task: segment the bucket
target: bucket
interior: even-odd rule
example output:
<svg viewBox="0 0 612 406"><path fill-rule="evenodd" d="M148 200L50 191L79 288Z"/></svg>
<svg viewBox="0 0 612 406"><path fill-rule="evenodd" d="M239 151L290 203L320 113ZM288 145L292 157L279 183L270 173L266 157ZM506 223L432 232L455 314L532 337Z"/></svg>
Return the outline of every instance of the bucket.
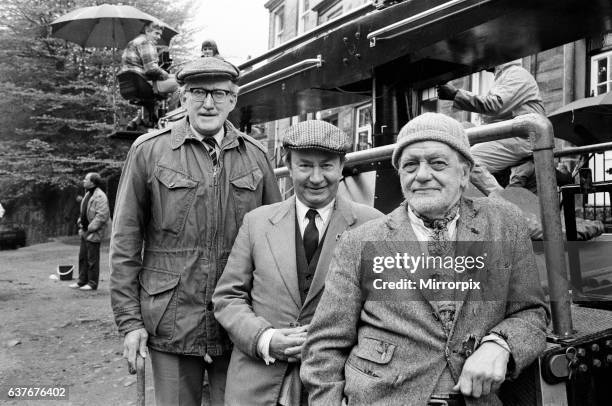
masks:
<svg viewBox="0 0 612 406"><path fill-rule="evenodd" d="M59 279L63 281L64 280L72 280L73 278L72 273L73 275L74 266L72 265L59 265L57 271L58 276L59 274Z"/></svg>

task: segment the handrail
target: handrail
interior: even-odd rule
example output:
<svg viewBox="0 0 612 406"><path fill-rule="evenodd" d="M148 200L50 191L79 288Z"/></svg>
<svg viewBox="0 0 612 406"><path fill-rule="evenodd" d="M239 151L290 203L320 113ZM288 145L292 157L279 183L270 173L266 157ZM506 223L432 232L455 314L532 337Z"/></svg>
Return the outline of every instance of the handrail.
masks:
<svg viewBox="0 0 612 406"><path fill-rule="evenodd" d="M438 12L443 11L471 0L452 0L436 6L397 22L372 32L367 35L367 38L370 42L370 47L376 47L376 40L381 40L390 39L403 34L413 31L422 27L425 25L456 14L460 12L463 12L483 4L491 0L483 0L469 6L445 15L434 20L430 20L415 26L401 30L404 27L410 24L417 22ZM397 30L398 32L392 33Z"/></svg>
<svg viewBox="0 0 612 406"><path fill-rule="evenodd" d="M266 52L239 65L238 69L243 70L293 47L299 44L303 44L309 37L315 37L319 34L328 30L331 25L335 25L339 23L347 21L352 22L357 14L361 14L365 11L375 10L373 4L367 3L338 17L328 21L298 36L293 38Z"/></svg>
<svg viewBox="0 0 612 406"><path fill-rule="evenodd" d="M561 150L553 152L555 157L561 157L581 154L595 152L600 152L612 150L612 142L605 142L607 143L602 143L584 146L576 147L565 148Z"/></svg>
<svg viewBox="0 0 612 406"><path fill-rule="evenodd" d="M240 94L243 95L274 83L285 79L305 71L315 68L320 68L324 62L321 55L318 55L317 58L306 59L289 66L241 86ZM294 70L299 67L301 69Z"/></svg>
<svg viewBox="0 0 612 406"><path fill-rule="evenodd" d="M544 245L553 328L553 332L560 338L569 338L574 334L572 324L569 288L565 255L560 254L565 252L564 236L562 230L553 154L554 142L552 126L546 117L535 114L527 114L507 121L470 128L466 130L471 144L519 136L530 138L536 170L537 184L544 238ZM395 144L383 146L347 154L345 168L390 159L394 148ZM285 177L289 175L287 167L274 170L276 177Z"/></svg>

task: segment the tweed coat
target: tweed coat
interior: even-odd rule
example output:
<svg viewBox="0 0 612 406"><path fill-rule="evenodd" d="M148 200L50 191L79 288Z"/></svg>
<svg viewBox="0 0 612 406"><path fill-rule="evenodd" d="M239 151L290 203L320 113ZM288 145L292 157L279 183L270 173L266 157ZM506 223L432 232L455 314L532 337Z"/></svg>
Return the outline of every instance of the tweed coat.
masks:
<svg viewBox="0 0 612 406"><path fill-rule="evenodd" d="M225 399L227 405L276 405L287 368L298 366L278 360L267 366L257 352L257 343L262 333L269 328L288 328L310 323L321 294L333 250L343 232L382 215L378 210L337 196L335 206L331 214L320 256L309 292L302 303L298 286L295 238L295 196L283 202L257 208L246 215L213 296L215 316L228 333L234 345L227 376ZM299 399L300 384L293 389L292 399ZM295 378L299 377L296 369Z"/></svg>
<svg viewBox="0 0 612 406"><path fill-rule="evenodd" d="M96 243L102 240L110 215L107 196L100 188L96 187L90 199L89 200L86 208L84 208L85 198L81 202L81 211L86 210L86 215L89 222L86 238L87 241ZM81 217L79 216L77 220L77 226L81 229Z"/></svg>
<svg viewBox="0 0 612 406"><path fill-rule="evenodd" d="M343 399L350 405L426 405L447 363L456 383L466 359L470 354L469 341L476 343L487 334L494 332L505 338L511 350L511 360L508 366L509 377L514 378L544 350L548 312L540 285L533 252L527 229L517 208L493 199L472 199L462 198L457 226L457 241L469 242L456 248L469 251L471 245L480 244L483 252L489 252L484 268L477 271L487 287L493 288L494 299L482 300L480 291L469 290L458 297L460 303L450 334L446 334L430 300L432 294L424 289L403 292L404 298L392 300L371 299L362 284L365 274L369 271L362 261L362 241L405 241L419 244L409 221L405 203L388 215L344 234L335 251L320 304L310 326L307 340L303 349L302 380L309 392L309 405L340 405ZM478 399L466 398L467 405L502 405L496 393Z"/></svg>

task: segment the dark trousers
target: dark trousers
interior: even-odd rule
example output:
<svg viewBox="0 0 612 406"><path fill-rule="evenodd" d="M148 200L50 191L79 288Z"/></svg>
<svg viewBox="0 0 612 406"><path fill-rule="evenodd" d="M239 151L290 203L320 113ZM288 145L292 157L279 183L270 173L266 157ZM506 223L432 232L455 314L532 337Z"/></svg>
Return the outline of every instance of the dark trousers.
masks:
<svg viewBox="0 0 612 406"><path fill-rule="evenodd" d="M88 283L93 289L97 289L99 280L99 275L100 243L87 241L85 238L81 237L81 241L79 255L79 272L78 285L82 286Z"/></svg>
<svg viewBox="0 0 612 406"><path fill-rule="evenodd" d="M224 406L225 385L230 357L229 353L222 356L212 357L213 361L211 365L204 361L204 357L166 353L149 349L153 373L156 406L200 406L202 402L204 375L205 370L208 375L208 387L210 394L210 400L205 403L214 406Z"/></svg>

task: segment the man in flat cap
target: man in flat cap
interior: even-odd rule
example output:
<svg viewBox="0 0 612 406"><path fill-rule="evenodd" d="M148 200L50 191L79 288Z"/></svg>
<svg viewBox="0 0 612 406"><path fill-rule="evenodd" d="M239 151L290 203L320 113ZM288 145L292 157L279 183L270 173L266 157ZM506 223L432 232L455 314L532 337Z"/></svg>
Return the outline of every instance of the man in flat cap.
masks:
<svg viewBox="0 0 612 406"><path fill-rule="evenodd" d="M399 133L391 161L399 174L405 202L387 216L370 222L343 235L332 258L324 292L310 326L303 352L301 376L308 391L311 405L386 405L502 405L496 391L505 378L514 378L544 350L547 312L527 228L516 208L495 199L469 199L463 195L474 163L465 131L458 122L442 114L426 113L410 121Z"/></svg>
<svg viewBox="0 0 612 406"><path fill-rule="evenodd" d="M184 84L182 100L188 115L170 128L146 134L136 140L129 151L118 188L110 252L111 266L111 301L119 331L124 334L124 354L131 368L135 366L136 354L147 356L147 346L150 351L157 405L201 405L204 371L207 370L212 405L223 404L225 381L231 346L228 336L214 319L212 295L218 279L224 268L239 227L245 214L258 206L279 201L281 196L263 146L251 137L238 131L226 118L236 104L239 72L232 64L218 58L207 57L186 64L176 77Z"/></svg>
<svg viewBox="0 0 612 406"><path fill-rule="evenodd" d="M229 334L234 344L228 375L225 402L229 405L295 405L306 404L307 394L303 391L299 375L301 352L310 321L319 301L333 250L342 233L382 214L373 208L352 202L337 194L344 163L344 156L351 146L347 135L329 122L311 120L294 125L286 132L283 143L286 153L285 160L294 185L295 195L286 201L256 209L245 216L224 272L219 281L213 297L216 317Z"/></svg>

